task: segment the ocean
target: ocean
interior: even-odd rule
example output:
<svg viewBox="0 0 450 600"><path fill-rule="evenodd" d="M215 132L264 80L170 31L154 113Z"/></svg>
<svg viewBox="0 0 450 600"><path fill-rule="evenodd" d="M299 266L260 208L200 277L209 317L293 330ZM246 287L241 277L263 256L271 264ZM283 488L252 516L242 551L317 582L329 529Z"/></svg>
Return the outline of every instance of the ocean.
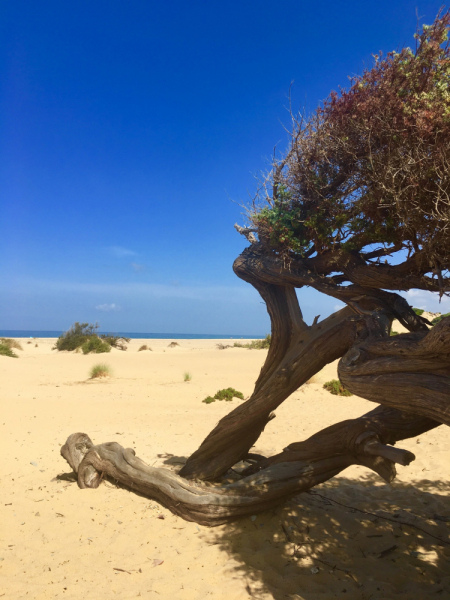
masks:
<svg viewBox="0 0 450 600"><path fill-rule="evenodd" d="M147 333L125 332L103 332L99 331L99 333L111 333L133 339L264 339L266 335L256 335L252 336L248 335L210 334L194 334L172 333ZM15 338L56 338L63 334L63 331L27 330L0 330L0 337Z"/></svg>

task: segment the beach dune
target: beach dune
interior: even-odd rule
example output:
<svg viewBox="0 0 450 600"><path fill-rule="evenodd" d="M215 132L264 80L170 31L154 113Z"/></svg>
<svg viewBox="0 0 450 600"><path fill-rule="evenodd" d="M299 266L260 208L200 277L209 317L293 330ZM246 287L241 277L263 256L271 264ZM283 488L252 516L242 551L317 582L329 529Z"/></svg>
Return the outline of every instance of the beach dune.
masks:
<svg viewBox="0 0 450 600"><path fill-rule="evenodd" d="M132 340L125 352L114 349L108 354L86 355L52 350L55 339L42 339L20 341L24 350L17 350L18 359L0 356L1 404L1 460L0 595L10 599L90 598L251 599L314 599L321 598L399 599L450 598L450 443L447 428L442 426L415 439L400 442L417 457L408 467L398 467L398 477L390 486L364 467L353 466L324 484L281 505L278 509L211 529L181 520L156 502L104 481L97 490L79 490L59 449L73 432L86 432L95 443L114 441L136 450L136 454L150 465L178 470L217 422L242 400L206 404L201 401L221 388L232 387L249 397L267 351L238 348L217 349L217 343L230 344L230 340ZM253 450L269 456L335 422L359 416L374 406L360 397L334 397L322 388L323 382L336 377L336 363L328 366L281 405ZM99 361L109 366L113 376L90 381L89 370ZM184 372L192 374L191 381L184 382ZM153 350L137 351L144 344Z"/></svg>

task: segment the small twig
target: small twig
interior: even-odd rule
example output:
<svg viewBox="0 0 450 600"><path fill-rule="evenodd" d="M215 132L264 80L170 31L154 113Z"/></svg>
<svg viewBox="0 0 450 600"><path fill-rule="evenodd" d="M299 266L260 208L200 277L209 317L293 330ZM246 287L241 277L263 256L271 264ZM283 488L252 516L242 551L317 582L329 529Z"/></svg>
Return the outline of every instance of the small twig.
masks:
<svg viewBox="0 0 450 600"><path fill-rule="evenodd" d="M113 570L123 572L127 572L125 573L131 574L131 572L120 568L114 568L113 566Z"/></svg>
<svg viewBox="0 0 450 600"><path fill-rule="evenodd" d="M330 567L334 570L336 570L340 571L344 573L353 579L353 580L358 586L358 581L357 581L349 570L340 568L333 564L323 560L316 557L313 559L316 560Z"/></svg>

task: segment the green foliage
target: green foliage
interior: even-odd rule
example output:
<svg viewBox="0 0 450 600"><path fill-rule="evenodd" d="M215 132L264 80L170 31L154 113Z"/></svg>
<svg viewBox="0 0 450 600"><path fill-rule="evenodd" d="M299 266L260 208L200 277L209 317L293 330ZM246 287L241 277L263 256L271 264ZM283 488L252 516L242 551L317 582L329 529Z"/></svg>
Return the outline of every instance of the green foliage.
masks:
<svg viewBox="0 0 450 600"><path fill-rule="evenodd" d="M447 317L450 317L450 313L445 313L447 314L443 314L437 317L436 317L431 321L432 325L436 325L438 323L443 319Z"/></svg>
<svg viewBox="0 0 450 600"><path fill-rule="evenodd" d="M327 382L322 387L331 393L331 394L341 396L351 396L353 395L350 391L345 388L339 380L334 379Z"/></svg>
<svg viewBox="0 0 450 600"><path fill-rule="evenodd" d="M201 402L209 404L210 403L215 402L215 398L214 398L210 396L207 397Z"/></svg>
<svg viewBox="0 0 450 600"><path fill-rule="evenodd" d="M440 13L432 25L423 27L417 35L417 47L414 52L409 48L375 57L375 65L351 80L350 88L332 93L310 117L296 119L287 156L274 160L273 168L263 187L266 192L272 185L272 197L262 204L255 202L250 212L250 218L263 248L270 249L286 259L319 255L335 251L359 251L368 246L395 244L396 252L406 248L412 252L421 251L422 260L428 259L430 264L447 265L450 254L449 222L447 200L450 189L448 158L450 151L450 51L448 39L450 12Z"/></svg>
<svg viewBox="0 0 450 600"><path fill-rule="evenodd" d="M413 311L419 316L420 316L424 313L424 309L414 308L413 307Z"/></svg>
<svg viewBox="0 0 450 600"><path fill-rule="evenodd" d="M94 324L74 322L70 329L59 337L56 342L54 348L60 351L66 350L67 351L73 351L80 347L92 337L98 337L96 331L100 325Z"/></svg>
<svg viewBox="0 0 450 600"><path fill-rule="evenodd" d="M0 342L0 355L4 356L13 357L17 358L18 357L8 345L2 342Z"/></svg>
<svg viewBox="0 0 450 600"><path fill-rule="evenodd" d="M98 334L97 331L99 327L98 323L94 324L75 322L70 329L58 338L53 349L60 351L64 350L69 351L77 350L81 348L84 354L92 352L96 353L109 352L112 347L122 350L126 350L125 343L129 343L131 339L110 334Z"/></svg>
<svg viewBox="0 0 450 600"><path fill-rule="evenodd" d="M185 372L184 375L184 382L190 382L192 379L192 374L189 372Z"/></svg>
<svg viewBox="0 0 450 600"><path fill-rule="evenodd" d="M92 336L84 342L81 348L83 354L96 353L106 353L111 351L111 346L96 336Z"/></svg>
<svg viewBox="0 0 450 600"><path fill-rule="evenodd" d="M202 401L203 402L208 404L214 402L215 400L219 400L232 401L235 397L243 400L244 398L243 394L233 388L230 387L225 389L220 390L216 393L214 397L209 396Z"/></svg>
<svg viewBox="0 0 450 600"><path fill-rule="evenodd" d="M128 338L111 334L99 334L98 337L111 346L115 348L123 351L127 350L125 343L130 343L130 338Z"/></svg>
<svg viewBox="0 0 450 600"><path fill-rule="evenodd" d="M271 339L271 335L267 334L265 338L261 340L253 340L248 343L235 342L234 347L244 348L251 349L266 349L270 347Z"/></svg>
<svg viewBox="0 0 450 600"><path fill-rule="evenodd" d="M394 336L398 335L398 332L397 332L393 330L390 331L390 336Z"/></svg>
<svg viewBox="0 0 450 600"><path fill-rule="evenodd" d="M93 379L103 377L111 376L112 373L110 367L104 363L100 363L93 366L90 371L90 378Z"/></svg>
<svg viewBox="0 0 450 600"><path fill-rule="evenodd" d="M23 349L20 343L16 340L9 338L0 338L0 344L2 344L6 346L10 349L14 349L23 350Z"/></svg>

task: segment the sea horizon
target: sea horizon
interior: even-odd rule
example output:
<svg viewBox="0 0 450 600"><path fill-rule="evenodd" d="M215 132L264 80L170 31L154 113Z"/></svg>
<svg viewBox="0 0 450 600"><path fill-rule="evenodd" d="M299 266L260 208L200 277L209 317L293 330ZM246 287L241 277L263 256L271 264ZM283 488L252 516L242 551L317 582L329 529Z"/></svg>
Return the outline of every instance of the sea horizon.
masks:
<svg viewBox="0 0 450 600"><path fill-rule="evenodd" d="M237 334L233 335L227 334L201 334L171 333L123 332L100 331L97 333L111 334L134 339L264 339L266 335L247 335ZM0 329L0 337L19 338L57 338L66 332L62 330L18 330L14 329L10 330L4 330Z"/></svg>

